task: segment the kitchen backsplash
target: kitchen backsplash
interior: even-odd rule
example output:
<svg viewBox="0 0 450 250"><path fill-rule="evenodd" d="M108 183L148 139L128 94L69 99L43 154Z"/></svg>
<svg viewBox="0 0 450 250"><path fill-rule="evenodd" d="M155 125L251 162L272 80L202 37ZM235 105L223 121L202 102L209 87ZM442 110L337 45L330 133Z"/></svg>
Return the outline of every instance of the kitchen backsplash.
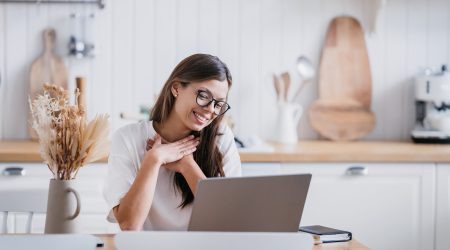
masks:
<svg viewBox="0 0 450 250"><path fill-rule="evenodd" d="M127 122L118 117L121 112L138 113L140 105L150 105L174 66L185 57L196 52L216 54L230 66L234 81L229 100L232 107L229 113L235 121L237 134L242 136L257 135L266 138L270 135L273 121L276 117L276 96L272 81L272 73L290 70L293 76L293 88L299 85L299 78L295 73L295 61L298 56L305 55L310 58L315 66L319 65L321 49L329 21L337 15L352 15L359 19L367 30L370 26L370 17L374 15L373 0L136 0L130 1L110 0L102 10L92 5L0 4L0 139L18 139L27 138L27 96L30 65L42 52L42 30L52 26L57 32L57 53L63 56L69 72L70 85L73 89L75 76L85 76L87 80L87 100L88 116L92 117L96 113L110 113L113 131ZM365 34L372 72L372 108L376 115L377 126L365 139L389 140L394 139L407 139L414 124L414 106L412 78L423 68L450 62L450 0L387 0L377 19L375 32ZM69 16L74 12L94 15L90 29L93 34L96 54L94 58L75 59L68 56L68 41L72 31ZM317 80L307 85L301 95L300 102L306 109L317 97ZM298 128L299 137L303 139L319 138L309 125L308 114L304 113Z"/></svg>

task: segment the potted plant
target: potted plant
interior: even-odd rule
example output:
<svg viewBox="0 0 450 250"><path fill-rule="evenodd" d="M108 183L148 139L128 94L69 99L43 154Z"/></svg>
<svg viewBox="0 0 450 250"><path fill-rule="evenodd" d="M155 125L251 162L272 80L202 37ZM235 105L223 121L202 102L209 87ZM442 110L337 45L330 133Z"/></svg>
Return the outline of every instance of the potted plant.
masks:
<svg viewBox="0 0 450 250"><path fill-rule="evenodd" d="M86 122L84 107L76 101L74 106L69 104L69 95L67 90L55 85L44 84L44 94L36 97L30 104L30 108L32 116L32 126L38 136L41 156L54 176L50 181L45 229L45 233L76 233L81 206L79 194L76 190L76 177L79 170L87 164L98 160L106 156L109 150L108 136L109 132L108 114L97 115L91 122ZM80 93L78 88L75 93L77 101Z"/></svg>

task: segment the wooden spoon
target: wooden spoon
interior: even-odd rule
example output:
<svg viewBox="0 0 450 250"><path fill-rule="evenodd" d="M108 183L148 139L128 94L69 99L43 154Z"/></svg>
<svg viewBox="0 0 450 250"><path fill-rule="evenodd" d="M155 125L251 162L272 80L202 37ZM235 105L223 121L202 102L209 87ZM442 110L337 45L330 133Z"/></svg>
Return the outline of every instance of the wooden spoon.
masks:
<svg viewBox="0 0 450 250"><path fill-rule="evenodd" d="M276 92L277 97L277 101L280 101L280 88L278 79L276 75L277 74L273 74L273 81Z"/></svg>
<svg viewBox="0 0 450 250"><path fill-rule="evenodd" d="M283 82L284 86L284 102L287 102L288 100L288 92L290 87L291 81L290 75L289 72L285 72L281 74L281 78Z"/></svg>

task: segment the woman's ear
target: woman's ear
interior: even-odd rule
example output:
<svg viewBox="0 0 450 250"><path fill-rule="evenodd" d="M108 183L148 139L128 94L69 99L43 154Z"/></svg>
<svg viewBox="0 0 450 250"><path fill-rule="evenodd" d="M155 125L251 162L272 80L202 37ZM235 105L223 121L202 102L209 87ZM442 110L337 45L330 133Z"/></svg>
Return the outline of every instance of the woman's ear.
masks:
<svg viewBox="0 0 450 250"><path fill-rule="evenodd" d="M180 88L181 88L181 84L178 82L174 82L171 87L171 90L172 94L175 98L178 97L178 93Z"/></svg>

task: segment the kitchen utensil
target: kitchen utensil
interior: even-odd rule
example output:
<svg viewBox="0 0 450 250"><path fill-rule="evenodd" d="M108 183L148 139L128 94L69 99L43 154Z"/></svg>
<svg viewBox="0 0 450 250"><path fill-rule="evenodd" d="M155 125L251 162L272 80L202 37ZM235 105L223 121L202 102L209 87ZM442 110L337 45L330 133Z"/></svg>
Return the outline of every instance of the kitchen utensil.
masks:
<svg viewBox="0 0 450 250"><path fill-rule="evenodd" d="M296 66L297 70L300 75L302 79L302 81L296 92L293 97L292 101L295 102L295 101L301 93L306 84L312 81L312 80L315 76L315 70L310 60L304 56L300 56L297 60Z"/></svg>
<svg viewBox="0 0 450 250"><path fill-rule="evenodd" d="M277 94L277 101L280 102L284 102L285 92L285 86L282 80L278 75L274 74L273 77L273 79L275 87Z"/></svg>
<svg viewBox="0 0 450 250"><path fill-rule="evenodd" d="M77 103L79 108L84 110L84 118L86 118L87 111L86 108L86 79L83 77L76 77L76 88L78 89L79 93L77 100Z"/></svg>
<svg viewBox="0 0 450 250"><path fill-rule="evenodd" d="M279 87L280 88L278 83L278 79L276 74L273 74L273 81L276 92L277 97L277 101L281 100L280 99L279 96L280 98L280 91Z"/></svg>
<svg viewBox="0 0 450 250"><path fill-rule="evenodd" d="M326 99L350 99L358 101L366 108L370 108L371 100L371 75L368 55L365 44L364 35L362 28L358 21L351 17L338 17L331 22L325 42L322 55L319 76L319 87L320 97Z"/></svg>
<svg viewBox="0 0 450 250"><path fill-rule="evenodd" d="M297 70L304 80L305 79L312 79L315 75L315 71L313 65L310 60L306 57L304 56L300 56L297 60L296 67L297 65Z"/></svg>
<svg viewBox="0 0 450 250"><path fill-rule="evenodd" d="M284 102L287 102L288 100L288 92L290 87L291 81L291 80L289 72L285 72L281 74L282 83L284 86Z"/></svg>
<svg viewBox="0 0 450 250"><path fill-rule="evenodd" d="M68 46L69 48L69 55L78 58L83 58L88 57L92 58L96 55L94 37L95 30L96 25L94 24L95 20L95 15L92 13L87 15L79 13L72 13L70 16L70 25L71 33Z"/></svg>
<svg viewBox="0 0 450 250"><path fill-rule="evenodd" d="M45 29L43 33L43 37L44 49L42 54L32 63L30 71L30 75L29 96L31 100L34 100L37 95L42 93L44 83L49 83L60 86L67 89L67 72L63 60L58 56L54 52L55 43L56 39L56 34L55 30L50 28L51 29ZM28 129L31 139L37 139L37 135L31 126L30 122L28 124ZM31 114L29 114L29 122L31 119Z"/></svg>
<svg viewBox="0 0 450 250"><path fill-rule="evenodd" d="M354 140L363 137L373 129L375 125L375 115L370 111L371 99L371 76L368 55L365 44L364 35L362 28L358 21L351 17L345 16L333 19L328 29L321 59L319 74L319 100L315 101L310 110L310 121L313 128L326 138L339 141Z"/></svg>

